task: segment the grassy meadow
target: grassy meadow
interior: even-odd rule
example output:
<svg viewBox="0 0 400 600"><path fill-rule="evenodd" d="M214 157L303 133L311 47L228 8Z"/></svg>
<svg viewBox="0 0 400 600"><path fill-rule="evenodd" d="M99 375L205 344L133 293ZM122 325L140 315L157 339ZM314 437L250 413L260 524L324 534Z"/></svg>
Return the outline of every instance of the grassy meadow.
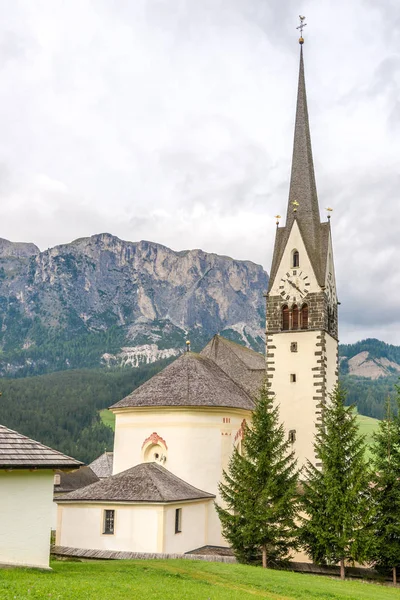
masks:
<svg viewBox="0 0 400 600"><path fill-rule="evenodd" d="M143 600L247 600L258 598L277 600L302 599L307 600L353 600L357 599L380 600L399 598L399 589L374 583L355 581L342 581L332 578L263 569L258 567L184 560L149 560L145 561L106 561L76 562L58 561L52 562L52 572L37 571L30 569L0 569L0 599L5 600Z"/></svg>

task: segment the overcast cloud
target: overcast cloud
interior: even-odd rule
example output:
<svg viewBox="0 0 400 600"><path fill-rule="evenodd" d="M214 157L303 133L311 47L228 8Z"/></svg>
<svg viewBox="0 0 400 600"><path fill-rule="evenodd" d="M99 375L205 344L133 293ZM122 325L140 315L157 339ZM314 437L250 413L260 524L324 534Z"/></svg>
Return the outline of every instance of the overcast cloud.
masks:
<svg viewBox="0 0 400 600"><path fill-rule="evenodd" d="M332 221L341 313L341 341L348 342L371 336L400 345L399 191L400 187L400 7L397 0L378 3L371 0L310 0L299 3L277 0L0 0L0 236L16 241L32 241L42 249L105 230L131 242L146 238L176 249L198 248L260 263L269 271L274 240L275 214L286 215L299 58L296 27L299 13L307 15L304 54L314 160L322 216L327 205L334 208Z"/></svg>

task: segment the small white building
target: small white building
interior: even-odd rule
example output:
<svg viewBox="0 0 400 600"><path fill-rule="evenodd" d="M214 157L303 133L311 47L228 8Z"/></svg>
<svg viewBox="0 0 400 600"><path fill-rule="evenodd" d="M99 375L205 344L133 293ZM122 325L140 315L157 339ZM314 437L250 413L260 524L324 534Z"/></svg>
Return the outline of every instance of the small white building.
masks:
<svg viewBox="0 0 400 600"><path fill-rule="evenodd" d="M56 545L60 546L87 549L158 553L184 553L191 549L206 545L208 538L208 523L215 496L191 486L171 473L159 464L149 463L136 466L116 475L75 491L57 500L59 505Z"/></svg>
<svg viewBox="0 0 400 600"><path fill-rule="evenodd" d="M0 537L0 564L49 568L50 538L52 519L53 493L54 469L77 469L82 463L76 460L26 437L0 424L0 512L1 516Z"/></svg>

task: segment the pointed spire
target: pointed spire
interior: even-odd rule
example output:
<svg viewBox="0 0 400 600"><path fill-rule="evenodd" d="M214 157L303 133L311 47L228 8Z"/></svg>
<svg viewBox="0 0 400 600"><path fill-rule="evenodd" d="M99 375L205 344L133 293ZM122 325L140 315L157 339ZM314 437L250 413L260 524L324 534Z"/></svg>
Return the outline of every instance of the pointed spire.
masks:
<svg viewBox="0 0 400 600"><path fill-rule="evenodd" d="M303 232L312 246L319 247L320 217L311 145L304 72L303 48L301 43L299 77L294 141L291 176L286 225L290 228L294 219L296 218Z"/></svg>
<svg viewBox="0 0 400 600"><path fill-rule="evenodd" d="M300 61L296 115L291 177L286 222L285 227L278 227L270 278L270 288L271 288L294 222L296 220L318 281L324 286L324 270L321 234L321 223L315 178L311 144L304 72L303 49L304 38L300 36ZM302 21L301 28L306 25Z"/></svg>

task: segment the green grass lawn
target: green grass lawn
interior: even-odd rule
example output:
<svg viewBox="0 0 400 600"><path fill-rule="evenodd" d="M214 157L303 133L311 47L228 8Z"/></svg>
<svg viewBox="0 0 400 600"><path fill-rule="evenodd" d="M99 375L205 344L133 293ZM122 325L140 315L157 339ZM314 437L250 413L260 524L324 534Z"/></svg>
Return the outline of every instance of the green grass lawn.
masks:
<svg viewBox="0 0 400 600"><path fill-rule="evenodd" d="M102 420L103 424L110 427L114 430L115 430L115 416L111 411L107 409L104 409L99 412L101 420Z"/></svg>
<svg viewBox="0 0 400 600"><path fill-rule="evenodd" d="M0 569L0 599L5 600L49 599L54 600L241 600L260 598L277 600L296 599L313 600L352 600L359 599L382 600L399 597L399 590L378 584L355 581L342 582L337 579L279 571L265 570L258 567L184 560L149 560L137 561L52 562L53 572L41 572L30 569Z"/></svg>

